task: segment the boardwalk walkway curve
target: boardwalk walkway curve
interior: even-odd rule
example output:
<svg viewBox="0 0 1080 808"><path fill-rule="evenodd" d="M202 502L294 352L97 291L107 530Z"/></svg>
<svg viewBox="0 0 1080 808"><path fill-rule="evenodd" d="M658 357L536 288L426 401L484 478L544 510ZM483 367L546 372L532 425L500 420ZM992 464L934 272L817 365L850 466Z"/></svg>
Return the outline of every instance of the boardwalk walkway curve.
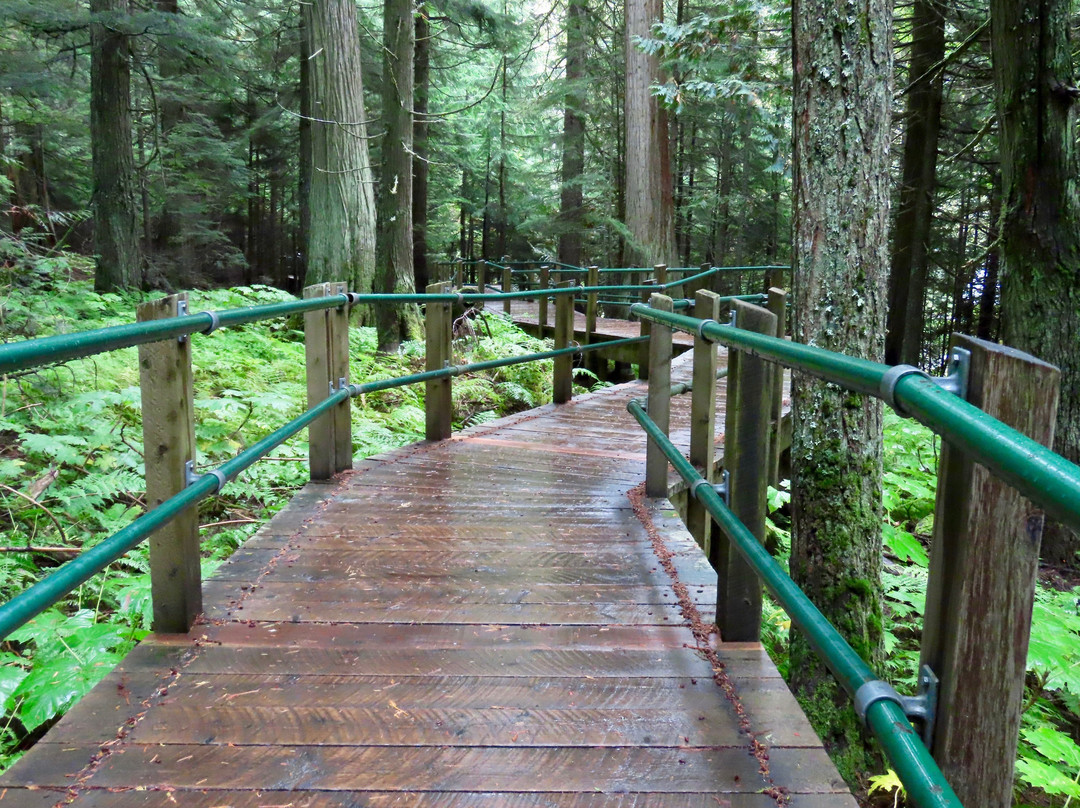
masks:
<svg viewBox="0 0 1080 808"><path fill-rule="evenodd" d="M369 459L330 483L313 483L205 584L206 618L187 635L161 635L146 641L3 779L7 804L260 806L343 805L774 806L785 793L809 808L854 804L769 659L757 643L716 645L717 677L678 607L678 595L629 496L642 480L645 438L630 430L624 402L644 389L633 383L461 432L449 441L417 445ZM644 505L693 604L709 616L715 600L715 576L666 503ZM686 433L685 411L677 416L672 434Z"/></svg>

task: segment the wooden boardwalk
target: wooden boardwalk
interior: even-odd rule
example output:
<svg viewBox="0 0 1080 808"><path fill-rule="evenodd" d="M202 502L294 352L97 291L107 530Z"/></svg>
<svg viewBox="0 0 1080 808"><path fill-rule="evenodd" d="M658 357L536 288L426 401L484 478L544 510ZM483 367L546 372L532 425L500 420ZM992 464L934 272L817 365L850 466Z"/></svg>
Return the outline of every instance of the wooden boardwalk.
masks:
<svg viewBox="0 0 1080 808"><path fill-rule="evenodd" d="M330 484L310 484L206 583L207 617L188 635L150 637L0 780L0 805L259 807L354 806L629 808L743 808L856 806L801 712L759 644L720 644L702 629L714 610L716 578L666 502L648 502L635 493L643 479L645 440L624 410L627 399L645 392L641 383L628 383L557 408L549 406L474 428L442 443L416 445L365 461ZM688 399L673 400L673 438L685 446L688 439Z"/></svg>

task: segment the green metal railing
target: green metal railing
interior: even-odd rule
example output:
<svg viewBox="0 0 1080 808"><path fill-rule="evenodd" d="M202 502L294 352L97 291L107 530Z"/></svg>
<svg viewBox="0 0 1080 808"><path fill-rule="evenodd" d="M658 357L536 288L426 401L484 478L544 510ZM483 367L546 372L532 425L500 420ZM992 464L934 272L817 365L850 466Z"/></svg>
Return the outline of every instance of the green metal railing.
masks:
<svg viewBox="0 0 1080 808"><path fill-rule="evenodd" d="M861 686L878 678L743 523L734 515L711 485L699 484L705 480L647 414L639 401L630 401L628 409L690 488L690 493L701 503L759 576L764 584L852 698ZM880 699L870 704L866 714L868 726L880 743L914 803L922 808L962 808L961 804L900 706L889 699Z"/></svg>
<svg viewBox="0 0 1080 808"><path fill-rule="evenodd" d="M202 474L180 492L91 549L84 552L0 607L0 640L55 603L192 506L217 493L236 476L347 398L432 380L598 350L640 343L648 337L634 337L454 366L383 380L347 385L209 473ZM9 372L113 350L288 315L336 308L351 303L456 301L463 298L497 300L501 295L413 294L378 295L350 293L306 300L211 313L204 313L112 327L0 346L0 372Z"/></svg>
<svg viewBox="0 0 1080 808"><path fill-rule="evenodd" d="M907 366L893 367L706 320L635 304L630 311L641 319L689 333L886 401L902 415L915 418L1066 524L1080 529L1080 468L1044 446L980 410L917 369ZM631 401L627 408L688 486L688 496L704 508L772 594L845 690L858 702L861 688L889 690L813 604L715 490L648 415L641 399ZM901 705L887 696L863 702L864 720L879 742L907 790L909 800L922 808L960 807L960 801L906 716Z"/></svg>
<svg viewBox="0 0 1080 808"><path fill-rule="evenodd" d="M701 333L713 341L810 374L855 391L881 398L903 414L914 418L938 433L1035 502L1043 506L1052 517L1080 529L1080 468L1030 438L998 421L962 399L944 390L930 376L912 371L891 379L893 369L888 365L834 353L829 351L683 315L658 311L640 302L631 307L631 312L639 317L692 333Z"/></svg>

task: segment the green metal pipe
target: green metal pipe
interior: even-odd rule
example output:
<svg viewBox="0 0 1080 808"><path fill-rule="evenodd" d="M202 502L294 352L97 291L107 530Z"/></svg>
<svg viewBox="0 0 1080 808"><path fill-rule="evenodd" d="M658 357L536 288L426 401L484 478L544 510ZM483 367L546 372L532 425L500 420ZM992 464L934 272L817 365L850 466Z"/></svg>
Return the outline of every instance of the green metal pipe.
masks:
<svg viewBox="0 0 1080 808"><path fill-rule="evenodd" d="M690 488L689 492L703 505L805 637L815 652L852 697L863 684L877 679L872 669L851 647L749 530L726 505L711 485L694 485L702 476L647 414L639 402L631 401L627 408ZM880 742L913 802L920 808L962 808L960 802L899 706L885 699L873 703L867 712L867 724Z"/></svg>
<svg viewBox="0 0 1080 808"><path fill-rule="evenodd" d="M940 388L932 379L917 373L901 376L894 389L894 398L904 413L927 426L1045 509L1050 516L1080 530L1080 468L1037 442L995 419L962 399ZM882 379L890 366L715 323L701 325L702 321L688 316L657 311L644 304L635 304L630 311L638 316L695 334L701 326L704 335L715 341L791 368L795 368L856 391L881 398Z"/></svg>
<svg viewBox="0 0 1080 808"><path fill-rule="evenodd" d="M147 538L155 531L169 523L185 510L218 491L218 481L213 474L203 474L190 486L94 547L82 553L0 607L0 639L4 637L62 598ZM337 392L305 413L264 438L218 468L228 481L347 397L347 389Z"/></svg>
<svg viewBox="0 0 1080 808"><path fill-rule="evenodd" d="M69 334L59 335L0 345L0 374L17 372L42 365L79 358L110 351L211 330L216 327L232 326L282 316L339 307L347 302L347 295L337 295L328 297L272 304L212 313L207 312L138 323L132 323Z"/></svg>

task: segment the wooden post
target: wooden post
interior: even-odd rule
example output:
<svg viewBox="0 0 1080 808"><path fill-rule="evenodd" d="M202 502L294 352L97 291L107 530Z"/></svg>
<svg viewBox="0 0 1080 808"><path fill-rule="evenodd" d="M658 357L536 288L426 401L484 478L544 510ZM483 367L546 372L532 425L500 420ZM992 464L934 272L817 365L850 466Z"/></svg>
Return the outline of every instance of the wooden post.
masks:
<svg viewBox="0 0 1080 808"><path fill-rule="evenodd" d="M1044 514L1008 485L945 441L942 446L920 663L929 665L940 680L933 755L964 805L988 808L1006 808L1012 804L1013 772L1023 696L1030 627ZM953 335L953 346L971 351L966 401L1042 444L1052 445L1061 375L1058 369L1022 352L968 336Z"/></svg>
<svg viewBox="0 0 1080 808"><path fill-rule="evenodd" d="M465 278L464 262L460 259L456 263L454 277L454 287L459 289L464 286Z"/></svg>
<svg viewBox="0 0 1080 808"><path fill-rule="evenodd" d="M769 465L768 484L776 487L780 484L780 468L783 400L783 366L775 363L773 371L772 402L770 434ZM767 308L776 318L776 337L783 340L786 335L786 313L787 291L773 287L769 288Z"/></svg>
<svg viewBox="0 0 1080 808"><path fill-rule="evenodd" d="M138 346L143 422L143 435L147 508L151 510L186 488L186 463L195 460L191 339L185 336L182 341L175 338ZM187 633L202 608L202 599L197 507L192 506L151 536L149 543L154 632ZM146 302L137 308L137 321L142 322L178 316L178 304L187 303L187 293L182 293Z"/></svg>
<svg viewBox="0 0 1080 808"><path fill-rule="evenodd" d="M656 283L661 286L667 283L667 264L656 264L654 267L654 278Z"/></svg>
<svg viewBox="0 0 1080 808"><path fill-rule="evenodd" d="M647 413L665 435L669 434L672 343L672 332L669 326L653 322L650 341ZM650 439L647 444L646 467L646 495L650 497L666 497L668 493L668 461L658 446ZM649 301L652 308L668 312L673 311L673 300L666 295L653 293Z"/></svg>
<svg viewBox="0 0 1080 808"><path fill-rule="evenodd" d="M651 340L640 344L639 349L638 372L638 379L644 381L649 379L650 350ZM650 338L652 330L652 322L644 318L639 318L640 336ZM641 291L641 303L649 303L653 292L647 291ZM654 279L644 279L640 285L654 285Z"/></svg>
<svg viewBox="0 0 1080 808"><path fill-rule="evenodd" d="M512 275L510 267L505 267L502 272L502 292L507 293L512 290ZM511 298L505 298L503 302L503 310L505 314L509 315L511 311Z"/></svg>
<svg viewBox="0 0 1080 808"><path fill-rule="evenodd" d="M722 295L723 273L719 272L715 272L704 281L705 285L711 290L719 295ZM712 262L703 262L699 271L703 272L712 269Z"/></svg>
<svg viewBox="0 0 1080 808"><path fill-rule="evenodd" d="M555 303L556 315L554 334L554 346L556 350L569 347L574 337L573 294L563 294L556 297ZM568 403L572 397L573 355L567 354L554 358L553 401L557 404ZM577 282L571 280L555 284L557 289L575 287Z"/></svg>
<svg viewBox="0 0 1080 808"><path fill-rule="evenodd" d="M488 265L486 259L481 259L477 264L477 286L480 294L485 294L487 290L488 274Z"/></svg>
<svg viewBox="0 0 1080 808"><path fill-rule="evenodd" d="M689 460L710 483L714 480L714 458L716 399L717 346L709 340L696 335L694 342ZM688 495L686 527L708 557L712 519L702 504ZM696 292L694 316L700 319L719 319L721 305L718 294L705 290Z"/></svg>
<svg viewBox="0 0 1080 808"><path fill-rule="evenodd" d="M328 312L330 376L335 382L335 389L349 382L349 328L350 306L345 304ZM348 397L332 411L334 444L334 473L351 468L353 464L351 425L352 403ZM347 284L336 282L331 284L331 294L344 295L348 292Z"/></svg>
<svg viewBox="0 0 1080 808"><path fill-rule="evenodd" d="M769 431L773 369L767 361L743 352L733 350L729 352L724 449L724 467L728 472L728 506L760 542L764 542L768 473ZM762 586L756 574L722 533L717 529L712 538L709 560L718 573L717 622L721 636L725 642L758 641L760 633ZM736 326L745 330L772 335L776 328L775 316L766 309L741 301L732 301Z"/></svg>
<svg viewBox="0 0 1080 808"><path fill-rule="evenodd" d="M337 380L332 376L330 312L325 310L304 313L307 384L307 407L311 408L329 397L331 384L336 388ZM335 472L337 443L335 433L336 421L332 413L328 413L315 420L309 427L309 467L312 480L330 479ZM324 297L332 294L333 283L321 283L304 288L304 299Z"/></svg>
<svg viewBox="0 0 1080 808"><path fill-rule="evenodd" d="M538 337L544 338L548 323L548 299L547 292L550 287L550 269L549 265L545 264L540 267L539 282L539 287L540 295L538 298Z"/></svg>
<svg viewBox="0 0 1080 808"><path fill-rule="evenodd" d="M425 369L429 371L449 366L452 361L452 305L449 301L433 302L426 303L426 342ZM452 411L452 383L449 377L425 381L425 438L433 441L449 439L452 429L451 417ZM440 283L426 286L427 294L440 294L451 292L450 284Z"/></svg>
<svg viewBox="0 0 1080 808"><path fill-rule="evenodd" d="M598 315L598 292L587 292L586 313L586 337L585 344L591 344L594 340ZM595 266L589 266L588 271L586 285L590 287L595 287L599 286L599 267Z"/></svg>

